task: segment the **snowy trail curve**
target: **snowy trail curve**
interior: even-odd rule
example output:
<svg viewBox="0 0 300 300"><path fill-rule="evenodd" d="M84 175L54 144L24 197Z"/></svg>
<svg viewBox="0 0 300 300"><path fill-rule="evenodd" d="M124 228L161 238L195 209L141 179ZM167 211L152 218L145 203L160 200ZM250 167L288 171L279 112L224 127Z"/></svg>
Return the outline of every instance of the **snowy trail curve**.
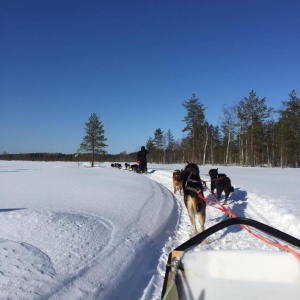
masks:
<svg viewBox="0 0 300 300"><path fill-rule="evenodd" d="M178 204L178 224L174 231L174 235L170 236L163 249L159 262L157 275L153 276L150 285L156 287L156 291L146 289L142 298L143 300L154 299L160 299L160 294L165 271L165 266L169 254L172 250L192 237L192 229L185 205L184 206L183 197L177 193L174 195ZM278 251L278 249L268 245L253 236L246 231L239 225L234 225L209 237L207 243L196 247L191 251L210 250L227 250L244 249L259 250ZM237 187L233 184L235 191L230 196L226 206L229 210L233 212L236 216L249 218L270 225L270 219L274 213L270 212L270 203L265 198L261 197L254 193L250 193L242 188ZM148 178L157 182L173 193L173 189L172 176L173 170L158 170L147 176ZM206 219L205 228L211 227L225 218L226 214L215 208L214 205L208 205L206 211ZM210 182L205 178L201 178L207 181L208 189L204 189L204 196L213 203L215 202L214 197L210 192ZM291 229L291 223L285 224L283 220L280 225L287 226ZM222 196L221 205L224 200L224 196Z"/></svg>

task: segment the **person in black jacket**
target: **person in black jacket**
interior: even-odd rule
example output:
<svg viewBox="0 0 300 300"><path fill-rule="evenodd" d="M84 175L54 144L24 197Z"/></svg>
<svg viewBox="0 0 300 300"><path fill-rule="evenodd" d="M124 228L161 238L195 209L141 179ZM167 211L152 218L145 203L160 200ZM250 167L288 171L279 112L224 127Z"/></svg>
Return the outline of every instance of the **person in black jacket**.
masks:
<svg viewBox="0 0 300 300"><path fill-rule="evenodd" d="M137 157L137 161L140 161L139 168L141 173L146 173L147 171L147 157L146 157L148 153L148 151L144 148L146 147L142 146L140 151L138 152Z"/></svg>

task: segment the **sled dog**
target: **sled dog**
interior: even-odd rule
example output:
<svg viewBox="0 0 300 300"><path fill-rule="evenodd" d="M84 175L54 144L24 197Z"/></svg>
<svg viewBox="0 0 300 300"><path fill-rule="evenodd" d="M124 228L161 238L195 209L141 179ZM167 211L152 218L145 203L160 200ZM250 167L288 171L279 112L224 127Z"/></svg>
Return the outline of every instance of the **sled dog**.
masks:
<svg viewBox="0 0 300 300"><path fill-rule="evenodd" d="M181 171L178 169L176 169L173 173L172 180L173 178L173 185L174 191L173 190L174 195L178 190L181 196L182 194L182 185L181 181L180 176Z"/></svg>
<svg viewBox="0 0 300 300"><path fill-rule="evenodd" d="M195 217L198 216L200 225L200 232L204 231L204 227L206 215L206 203L204 200L200 199L199 195L203 197L203 188L202 183L200 177L200 173L199 168L196 164L192 163L188 163L184 169L181 173L181 179L184 196L184 202L187 209L188 213L192 226L194 236L198 233L196 226L196 222Z"/></svg>
<svg viewBox="0 0 300 300"><path fill-rule="evenodd" d="M209 172L209 173L211 180L211 191L213 195L214 193L215 188L217 191L217 195L218 201L221 197L221 195L224 190L225 195L225 199L224 204L226 204L230 193L234 191L234 188L232 187L230 178L225 174L219 174L218 172L218 168L216 169L211 169Z"/></svg>

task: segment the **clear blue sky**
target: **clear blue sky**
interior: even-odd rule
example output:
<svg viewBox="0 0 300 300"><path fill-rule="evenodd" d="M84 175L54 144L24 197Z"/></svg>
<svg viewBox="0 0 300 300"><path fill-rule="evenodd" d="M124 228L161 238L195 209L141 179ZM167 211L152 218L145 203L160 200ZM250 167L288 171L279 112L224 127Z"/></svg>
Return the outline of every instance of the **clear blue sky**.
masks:
<svg viewBox="0 0 300 300"><path fill-rule="evenodd" d="M223 104L232 105L247 96L253 88L259 98L266 97L266 104L279 109L282 100L288 100L288 94L294 89L300 94L300 0L294 0L210 0L71 0L0 0L0 153L50 152L75 153L85 133L84 128L91 113L96 113L103 123L108 146L106 150L112 154L137 151L159 127L166 133L169 128L176 139L182 138L184 125L182 121L187 112L181 104L195 93L206 108L207 121L215 125L219 125Z"/></svg>

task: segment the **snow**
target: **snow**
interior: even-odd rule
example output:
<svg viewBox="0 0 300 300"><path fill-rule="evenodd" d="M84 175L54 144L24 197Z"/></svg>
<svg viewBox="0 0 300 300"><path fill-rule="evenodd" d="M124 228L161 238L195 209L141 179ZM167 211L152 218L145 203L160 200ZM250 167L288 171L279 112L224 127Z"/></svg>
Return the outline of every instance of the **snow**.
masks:
<svg viewBox="0 0 300 300"><path fill-rule="evenodd" d="M173 195L172 174L175 169L182 169L184 165L176 164L166 165L148 164L149 174L138 174L129 171L112 168L109 163L99 163L92 169L88 163L80 164L73 162L42 162L0 161L0 298L5 299L140 299L145 300L160 299L164 276L166 261L170 251L192 237L192 230L182 198L179 194ZM288 169L256 167L252 168L229 166L200 166L201 179L209 181L208 172L210 168L219 168L219 173L225 173L230 177L235 190L229 198L228 206L237 216L251 218L276 228L300 239L300 192L299 181L300 169ZM203 250L233 250L237 249L279 251L255 238L237 225L219 232L208 238L207 243L197 247L192 251L197 252ZM207 206L206 228L215 224L224 218L224 214L212 206ZM213 202L213 197L205 189L205 196Z"/></svg>

